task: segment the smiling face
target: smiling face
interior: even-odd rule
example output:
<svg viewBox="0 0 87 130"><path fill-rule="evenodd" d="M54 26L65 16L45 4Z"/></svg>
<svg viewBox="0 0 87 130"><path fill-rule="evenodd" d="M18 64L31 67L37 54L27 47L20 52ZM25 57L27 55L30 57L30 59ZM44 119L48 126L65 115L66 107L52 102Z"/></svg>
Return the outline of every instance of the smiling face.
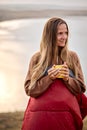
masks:
<svg viewBox="0 0 87 130"><path fill-rule="evenodd" d="M68 37L68 32L66 24L63 23L63 24L58 25L57 30L57 38L56 45L60 47L64 47L67 41Z"/></svg>

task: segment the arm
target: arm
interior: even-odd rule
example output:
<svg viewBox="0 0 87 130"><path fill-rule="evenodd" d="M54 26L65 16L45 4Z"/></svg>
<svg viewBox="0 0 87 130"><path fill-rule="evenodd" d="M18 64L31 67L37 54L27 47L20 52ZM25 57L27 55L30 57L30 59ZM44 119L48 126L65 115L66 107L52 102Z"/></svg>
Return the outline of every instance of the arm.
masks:
<svg viewBox="0 0 87 130"><path fill-rule="evenodd" d="M33 97L37 97L47 90L48 89L50 84L53 82L49 77L48 75L44 76L37 81L34 85L34 86L31 87L33 88L29 88L29 87L31 80L31 75L32 75L31 71L33 67L37 62L37 55L34 55L31 59L29 66L28 72L26 77L24 85L25 91L27 95Z"/></svg>
<svg viewBox="0 0 87 130"><path fill-rule="evenodd" d="M84 83L84 79L81 66L79 59L76 53L73 53L72 57L73 55L73 62L76 62L77 71L77 75L78 75L76 79L74 75L74 77L70 77L70 75L68 81L65 82L65 83L67 87L72 93L76 95L82 92L85 92L86 88L85 84Z"/></svg>

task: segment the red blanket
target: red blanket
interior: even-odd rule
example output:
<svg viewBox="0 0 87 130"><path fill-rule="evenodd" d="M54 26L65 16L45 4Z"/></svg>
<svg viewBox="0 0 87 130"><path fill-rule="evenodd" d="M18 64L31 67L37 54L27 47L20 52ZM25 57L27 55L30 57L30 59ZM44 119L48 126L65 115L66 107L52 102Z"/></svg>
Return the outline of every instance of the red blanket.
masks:
<svg viewBox="0 0 87 130"><path fill-rule="evenodd" d="M68 90L66 86L61 79L56 79L50 86L47 91L37 98L30 98L27 108L25 112L23 123L22 130L82 130L82 119L80 111L79 105L75 96Z"/></svg>
<svg viewBox="0 0 87 130"><path fill-rule="evenodd" d="M82 118L83 120L87 115L87 99L86 95L82 93L83 94L80 94L76 96L77 98L77 100L79 104Z"/></svg>

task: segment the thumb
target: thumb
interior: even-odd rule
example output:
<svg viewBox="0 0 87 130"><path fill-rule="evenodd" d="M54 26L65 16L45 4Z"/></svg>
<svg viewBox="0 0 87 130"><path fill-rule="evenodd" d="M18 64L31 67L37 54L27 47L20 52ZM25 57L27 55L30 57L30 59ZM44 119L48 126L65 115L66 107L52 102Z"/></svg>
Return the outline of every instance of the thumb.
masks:
<svg viewBox="0 0 87 130"><path fill-rule="evenodd" d="M64 62L64 65L66 65L66 62Z"/></svg>

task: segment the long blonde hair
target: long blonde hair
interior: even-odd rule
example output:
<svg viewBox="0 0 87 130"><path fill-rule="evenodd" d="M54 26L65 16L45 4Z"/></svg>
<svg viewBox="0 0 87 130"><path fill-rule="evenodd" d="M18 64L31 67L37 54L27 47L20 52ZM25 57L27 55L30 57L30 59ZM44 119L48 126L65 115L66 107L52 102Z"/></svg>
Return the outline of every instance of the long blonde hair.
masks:
<svg viewBox="0 0 87 130"><path fill-rule="evenodd" d="M32 71L32 74L30 87L31 87L35 84L37 80L41 78L44 74L48 66L53 64L57 64L58 54L58 46L56 44L57 27L61 24L65 24L67 28L67 32L69 33L68 26L67 24L63 19L59 18L52 18L48 20L44 27L44 28L41 41L40 46L40 57L38 62L34 67ZM74 69L72 61L69 54L68 47L68 38L66 42L66 43L63 49L62 49L60 57L61 57L62 61L66 61L69 67L70 68L72 69L73 67Z"/></svg>

